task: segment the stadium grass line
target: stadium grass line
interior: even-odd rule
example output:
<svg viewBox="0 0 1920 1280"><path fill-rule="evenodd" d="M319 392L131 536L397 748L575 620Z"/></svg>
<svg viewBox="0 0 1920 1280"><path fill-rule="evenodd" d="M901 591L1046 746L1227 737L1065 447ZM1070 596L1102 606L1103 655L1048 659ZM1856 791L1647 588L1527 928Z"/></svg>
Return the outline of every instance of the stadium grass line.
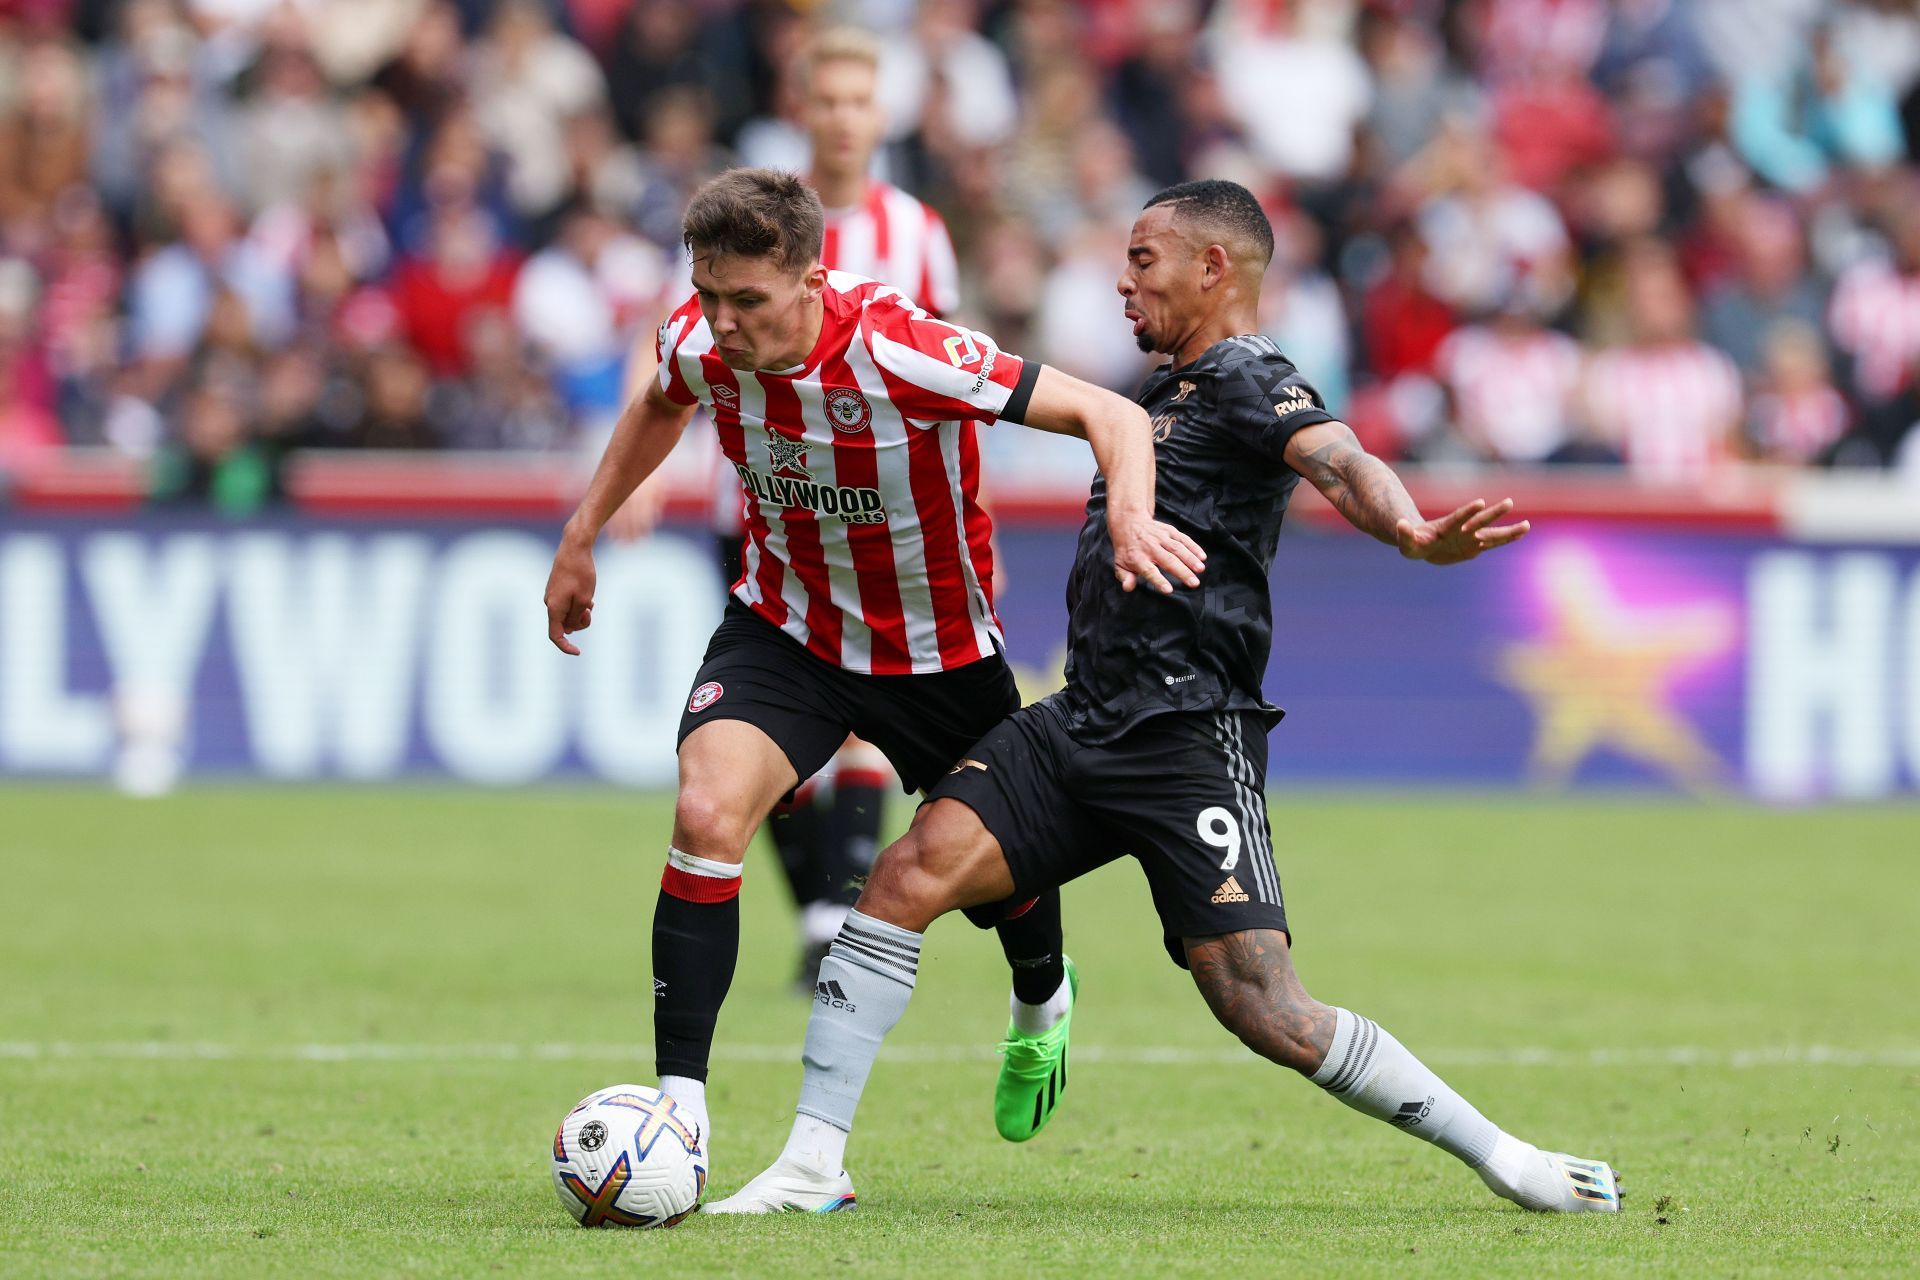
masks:
<svg viewBox="0 0 1920 1280"><path fill-rule="evenodd" d="M349 1042L341 1043L262 1044L151 1040L147 1041L0 1041L0 1060L201 1061L348 1063L470 1061L623 1062L645 1064L652 1048L638 1044L474 1042L464 1043ZM1920 1067L1920 1046L1870 1049L1815 1045L1782 1045L1739 1049L1716 1049L1698 1046L1605 1047L1572 1051L1536 1047L1423 1051L1422 1058L1434 1067L1610 1067L1691 1066L1734 1069L1778 1067ZM1081 1063L1126 1066L1198 1066L1231 1065L1259 1060L1248 1050L1199 1050L1174 1046L1074 1046L1074 1058ZM904 1063L960 1063L996 1060L996 1050L984 1045L908 1045L883 1049L882 1060ZM748 1063L797 1062L802 1046L744 1043L714 1046L715 1060Z"/></svg>

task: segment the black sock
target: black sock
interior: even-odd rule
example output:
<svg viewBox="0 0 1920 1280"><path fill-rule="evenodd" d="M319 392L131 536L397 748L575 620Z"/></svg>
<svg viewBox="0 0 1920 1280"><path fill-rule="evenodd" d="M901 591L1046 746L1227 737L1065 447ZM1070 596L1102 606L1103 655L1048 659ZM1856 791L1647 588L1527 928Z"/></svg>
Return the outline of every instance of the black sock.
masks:
<svg viewBox="0 0 1920 1280"><path fill-rule="evenodd" d="M1059 890L1053 889L1042 894L1026 912L995 927L1012 973L1014 997L1026 1004L1042 1004L1053 995L1064 980L1062 915Z"/></svg>
<svg viewBox="0 0 1920 1280"><path fill-rule="evenodd" d="M807 784L792 802L776 806L765 827L774 845L797 906L803 906L820 898L823 880L813 853L820 827L820 817L814 804L814 789Z"/></svg>
<svg viewBox="0 0 1920 1280"><path fill-rule="evenodd" d="M824 900L851 908L859 896L875 859L884 810L886 774L879 770L850 768L841 770L836 782L832 810L826 817L820 844Z"/></svg>
<svg viewBox="0 0 1920 1280"><path fill-rule="evenodd" d="M740 933L738 879L723 882L734 890L723 900L695 901L662 887L653 922L652 951L654 986L654 1021L657 1073L705 1081L718 1012L729 990L737 959Z"/></svg>

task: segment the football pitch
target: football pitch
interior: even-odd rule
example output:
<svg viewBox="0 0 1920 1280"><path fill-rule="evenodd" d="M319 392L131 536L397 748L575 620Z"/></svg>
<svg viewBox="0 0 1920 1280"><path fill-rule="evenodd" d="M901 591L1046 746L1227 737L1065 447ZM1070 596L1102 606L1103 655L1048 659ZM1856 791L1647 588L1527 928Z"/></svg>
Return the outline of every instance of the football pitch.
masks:
<svg viewBox="0 0 1920 1280"><path fill-rule="evenodd" d="M861 1208L828 1218L692 1219L674 1232L583 1231L564 1214L547 1173L553 1126L577 1098L610 1082L651 1082L649 921L670 819L669 799L598 791L203 790L143 803L90 789L9 789L0 802L0 1274L25 1276L714 1275L992 1276L1498 1274L1790 1275L1847 1271L1912 1274L1920 1242L1920 808L1768 811L1730 804L1276 795L1275 844L1308 989L1374 1017L1510 1131L1623 1169L1625 1213L1544 1219L1498 1201L1448 1156L1358 1115L1236 1045L1165 956L1137 868L1120 862L1067 890L1067 944L1083 975L1070 1095L1048 1130L1024 1147L995 1138L990 1111L994 1043L1005 1026L1005 973L993 940L953 917L931 931L915 1000L875 1072L848 1154ZM792 1111L807 1004L792 994L792 919L772 856L757 846L748 864L741 963L721 1026L711 1097L717 1127L711 1193L733 1190L777 1154Z"/></svg>

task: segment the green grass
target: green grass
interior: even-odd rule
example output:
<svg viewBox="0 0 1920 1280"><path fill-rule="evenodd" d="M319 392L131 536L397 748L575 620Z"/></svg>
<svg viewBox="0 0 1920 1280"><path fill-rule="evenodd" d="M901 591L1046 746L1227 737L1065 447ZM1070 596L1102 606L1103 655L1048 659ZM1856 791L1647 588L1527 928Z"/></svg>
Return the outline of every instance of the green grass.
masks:
<svg viewBox="0 0 1920 1280"><path fill-rule="evenodd" d="M1542 1219L1503 1205L1447 1156L1356 1114L1235 1047L1162 952L1138 871L1124 862L1068 889L1069 945L1084 974L1071 1099L1042 1138L1017 1148L992 1135L988 1047L1004 1026L1004 976L993 941L954 918L932 931L914 1004L875 1073L849 1153L862 1208L826 1219L693 1220L674 1232L583 1232L561 1212L546 1171L552 1126L577 1097L609 1082L650 1079L648 921L670 813L665 799L592 792L259 791L204 791L144 804L89 790L0 791L0 1275L1076 1275L1663 1274L1911 1273L1920 1250L1920 809L1783 812L1676 804L1277 798L1276 843L1308 988L1378 1019L1510 1130L1624 1168L1631 1196L1620 1218ZM748 872L743 953L713 1078L717 1190L734 1188L776 1154L791 1113L806 1006L789 995L792 927L772 860L757 850ZM1817 1065L1733 1054L1811 1045L1868 1055ZM300 1046L394 1046L391 1060L317 1060ZM1549 1066L1514 1061L1527 1048L1552 1051ZM1650 1052L1701 1049L1693 1064Z"/></svg>

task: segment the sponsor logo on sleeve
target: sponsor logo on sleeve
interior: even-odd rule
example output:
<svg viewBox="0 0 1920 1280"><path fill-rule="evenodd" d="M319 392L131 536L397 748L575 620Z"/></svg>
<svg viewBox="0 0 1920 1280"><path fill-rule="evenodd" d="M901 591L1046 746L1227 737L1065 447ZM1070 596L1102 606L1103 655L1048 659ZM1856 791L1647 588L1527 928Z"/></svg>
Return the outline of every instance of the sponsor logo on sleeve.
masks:
<svg viewBox="0 0 1920 1280"><path fill-rule="evenodd" d="M1273 403L1276 416L1283 419L1296 412L1317 408L1310 394L1304 388L1296 387L1282 388L1279 399Z"/></svg>
<svg viewBox="0 0 1920 1280"><path fill-rule="evenodd" d="M963 369L981 359L981 352L971 332L963 330L946 339L943 345L948 359L954 367Z"/></svg>

